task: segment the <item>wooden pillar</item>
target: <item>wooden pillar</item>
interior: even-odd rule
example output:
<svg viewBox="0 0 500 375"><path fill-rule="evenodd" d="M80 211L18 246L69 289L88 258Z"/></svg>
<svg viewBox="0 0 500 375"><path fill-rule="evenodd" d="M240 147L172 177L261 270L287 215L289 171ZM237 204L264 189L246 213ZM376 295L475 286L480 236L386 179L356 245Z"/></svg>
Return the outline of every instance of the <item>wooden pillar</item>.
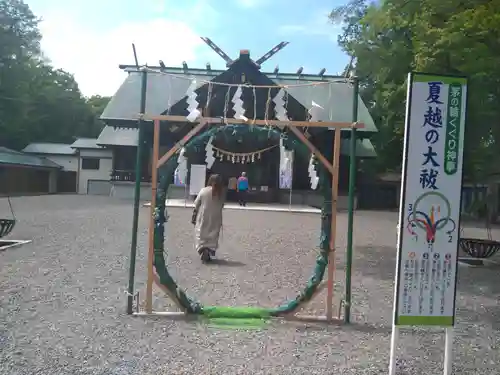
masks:
<svg viewBox="0 0 500 375"><path fill-rule="evenodd" d="M153 153L151 163L152 192L150 212L149 229L148 258L147 271L148 273L146 295L146 313L152 313L152 297L153 279L154 243L154 216L156 205L156 200L158 177L157 179L158 172L157 165L159 156L160 126L160 120L154 120Z"/></svg>
<svg viewBox="0 0 500 375"><path fill-rule="evenodd" d="M328 271L326 309L326 317L327 321L331 321L333 317L333 304L334 284L335 262L336 231L337 215L338 185L340 155L341 133L341 128L336 128L335 130L333 146L333 159L332 188L331 192L332 196L332 200L331 215L332 215L331 226L330 247L328 259Z"/></svg>

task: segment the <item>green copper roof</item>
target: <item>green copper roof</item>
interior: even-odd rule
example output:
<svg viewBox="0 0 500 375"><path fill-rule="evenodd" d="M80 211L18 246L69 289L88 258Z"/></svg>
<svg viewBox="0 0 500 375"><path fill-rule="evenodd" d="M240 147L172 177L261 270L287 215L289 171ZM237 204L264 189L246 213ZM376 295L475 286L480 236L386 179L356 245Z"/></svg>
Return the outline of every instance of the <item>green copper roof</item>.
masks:
<svg viewBox="0 0 500 375"><path fill-rule="evenodd" d="M353 88L343 77L311 75L261 73L266 75L277 84L287 85L302 84L310 82L329 81L335 83L315 86L290 87L286 89L303 107L310 108L313 101L325 109L318 120L327 121L350 122L352 118ZM225 71L219 70L168 68L163 70L166 74L161 73L158 67L149 67L146 98L146 113L150 115L159 115L186 97L186 92L194 79L199 87ZM123 67L129 74L105 109L101 117L104 121L123 120L136 120L139 112L139 108L141 88L141 76L135 67L128 67ZM358 97L358 121L365 123L365 128L359 130L362 132L378 132L370 113L360 97Z"/></svg>
<svg viewBox="0 0 500 375"><path fill-rule="evenodd" d="M31 143L21 151L25 153L36 154L63 155L76 155L76 150L71 148L71 144L53 143Z"/></svg>
<svg viewBox="0 0 500 375"><path fill-rule="evenodd" d="M62 167L48 159L12 150L4 147L0 147L0 165L4 164L5 165L21 166L37 168L42 168L61 169Z"/></svg>

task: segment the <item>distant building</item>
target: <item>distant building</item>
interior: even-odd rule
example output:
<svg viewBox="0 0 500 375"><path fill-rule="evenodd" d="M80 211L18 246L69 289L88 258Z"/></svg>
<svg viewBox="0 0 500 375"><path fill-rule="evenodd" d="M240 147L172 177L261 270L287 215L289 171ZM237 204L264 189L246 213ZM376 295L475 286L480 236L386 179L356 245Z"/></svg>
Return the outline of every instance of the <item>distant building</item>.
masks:
<svg viewBox="0 0 500 375"><path fill-rule="evenodd" d="M79 160L78 181L78 194L85 194L109 195L111 191L110 180L113 162L113 154L111 149L96 144L97 139L85 138L79 138L70 146L77 151Z"/></svg>
<svg viewBox="0 0 500 375"><path fill-rule="evenodd" d="M77 138L75 142L71 144L49 143L30 143L23 151L24 154L45 159L54 163L60 166L56 179L56 189L52 192L65 193L71 193L109 195L111 190L110 178L112 167L112 158L113 154L111 150L96 144L96 139L84 138Z"/></svg>
<svg viewBox="0 0 500 375"><path fill-rule="evenodd" d="M352 118L353 92L352 86L338 77L323 75L279 73L262 73L259 66L251 60L248 51L242 51L239 58L228 63L228 70L197 69L166 67L148 67L146 102L146 114L151 115L167 114L186 116L188 106L186 92L193 81L200 82L196 91L201 100L207 99L207 81L230 83L240 82L255 85L292 85L328 81L337 83L317 86L313 89L306 85L288 87L289 111L296 113L306 113L312 101L322 104L325 109L320 121L350 122ZM141 75L134 66L121 66L129 75L106 107L101 118L107 125L98 138L97 144L113 150L113 164L111 176L112 190L116 192L117 187L121 192L120 196L133 196L133 182L140 177L144 187L141 194L145 198L150 198L151 146L143 159L143 176L135 176L136 151L138 139L137 122L139 111L141 88ZM242 169L246 171L251 182L260 193L255 195L256 200L288 202L289 191L279 190L279 150L275 148L257 161L237 163L224 159L217 159L210 172L221 173L226 180L240 174ZM309 188L308 166L309 160L298 157L293 160L293 181L294 203L310 204L318 194ZM357 158L374 158L376 154L368 136L378 131L367 108L359 96L358 101L358 120L366 125L358 131ZM160 155L164 154L170 147L185 136L193 126L187 123L171 123L162 126L161 135ZM340 207L346 199L348 183L348 167L349 141L342 138L339 181ZM224 117L224 92L212 93L211 117ZM256 141L251 144L246 141L236 146L222 143L214 145L230 154L238 152L235 148L252 150L265 147ZM189 163L204 163L204 150L200 149L198 154L188 156ZM263 118L265 100L256 101L257 118ZM244 103L249 118L253 117L254 104ZM151 129L146 141L151 145ZM334 133L323 130L330 138Z"/></svg>
<svg viewBox="0 0 500 375"><path fill-rule="evenodd" d="M53 163L52 167L57 169L57 182L54 191L117 196L132 199L134 183L138 177L141 181L141 198L150 199L151 165L152 150L151 143L151 129L148 130L146 142L150 145L142 160L142 176L135 176L135 171L138 137L137 124L141 87L141 75L134 66L121 66L129 75L112 98L101 116L106 125L97 139L79 138L72 144L33 143L24 148L23 153ZM334 80L335 84L322 85L323 89L308 90L308 86L287 87L290 106L289 111L305 113L310 102L320 103L325 109L324 114L317 120L345 122L352 121L353 88L347 83L334 76L320 75L280 73L263 73L250 58L248 52L243 51L239 58L230 63L227 70L197 69L166 67L149 67L146 104L146 112L150 115L169 114L187 116L186 91L193 80L233 83L243 80L254 85L286 84L290 85ZM240 162L232 161L230 155L245 150L252 151L272 146L261 140L246 140L238 145L219 143L215 145L225 157L217 157L211 171L222 174L227 182L245 170L255 190L254 200L288 202L289 190L279 189L279 147L273 148L259 158L245 159ZM292 188L294 204L314 204L319 195L309 187L308 160L296 156L293 160ZM366 125L358 131L357 155L359 159L376 157L376 153L369 138L377 129L363 101L358 97L358 120ZM162 127L160 154L164 154L169 148L188 133L193 126L187 123L172 123ZM348 169L349 139L342 137L339 182L339 207L345 205L348 182ZM204 150L188 155L188 162L202 164L205 158ZM215 100L212 117L223 116L224 99ZM311 139L332 141L333 132L319 129L325 133L315 135L313 128ZM206 97L208 88L201 84L197 91L200 98ZM262 118L264 103L257 101L257 118ZM253 112L254 105L243 104ZM176 188L172 186L171 194L175 194ZM184 192L184 188L180 187L176 190ZM224 96L219 93L213 97Z"/></svg>
<svg viewBox="0 0 500 375"><path fill-rule="evenodd" d="M4 147L0 147L0 195L20 195L57 193L57 174L63 168L60 165L46 158L15 151Z"/></svg>
<svg viewBox="0 0 500 375"><path fill-rule="evenodd" d="M57 174L57 183L56 191L59 193L73 193L77 192L77 177L79 165L79 159L77 154L77 150L71 147L71 144L51 143L31 143L22 150L23 153L37 156L51 161L62 167Z"/></svg>

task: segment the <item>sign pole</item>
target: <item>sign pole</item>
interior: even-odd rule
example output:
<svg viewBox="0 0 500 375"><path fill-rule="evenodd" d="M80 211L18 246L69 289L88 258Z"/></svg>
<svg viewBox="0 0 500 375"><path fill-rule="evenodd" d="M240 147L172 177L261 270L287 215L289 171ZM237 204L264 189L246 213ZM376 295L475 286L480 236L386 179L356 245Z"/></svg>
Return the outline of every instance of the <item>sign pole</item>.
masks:
<svg viewBox="0 0 500 375"><path fill-rule="evenodd" d="M467 79L463 77L412 72L408 76L408 83L400 206L398 225L397 258L394 298L394 311L390 352L389 375L396 375L396 353L400 328L407 326L429 326L446 328L443 375L452 375L453 361L452 357L455 317L455 309L462 192L464 139L467 92Z"/></svg>
<svg viewBox="0 0 500 375"><path fill-rule="evenodd" d="M404 219L405 192L406 174L407 162L406 161L408 157L408 125L410 114L411 82L412 82L410 73L408 76L407 90L406 117L404 140L402 174L400 194L400 203L399 205L400 209L397 229L398 233L397 238L397 250L398 248L395 275L395 280L393 314L393 318L390 349L389 375L396 375L396 352L399 339L399 328L397 324L396 319L398 313L398 309L396 301L398 300L398 285L400 264L401 262L400 252L402 236L403 231L402 230Z"/></svg>
<svg viewBox="0 0 500 375"><path fill-rule="evenodd" d="M295 156L293 151L289 153L289 157L290 159L287 164L287 172L290 174L286 177L289 177L289 211L291 211L292 207L292 200L293 180L293 164L295 159L294 156Z"/></svg>
<svg viewBox="0 0 500 375"><path fill-rule="evenodd" d="M444 365L444 369L443 374L446 375L452 375L453 350L454 332L454 328L452 327L448 327L446 328L445 337L445 342Z"/></svg>
<svg viewBox="0 0 500 375"><path fill-rule="evenodd" d="M398 344L399 338L399 328L395 325L393 323L392 330L390 346L390 358L389 371L389 375L395 375L396 373L396 349Z"/></svg>

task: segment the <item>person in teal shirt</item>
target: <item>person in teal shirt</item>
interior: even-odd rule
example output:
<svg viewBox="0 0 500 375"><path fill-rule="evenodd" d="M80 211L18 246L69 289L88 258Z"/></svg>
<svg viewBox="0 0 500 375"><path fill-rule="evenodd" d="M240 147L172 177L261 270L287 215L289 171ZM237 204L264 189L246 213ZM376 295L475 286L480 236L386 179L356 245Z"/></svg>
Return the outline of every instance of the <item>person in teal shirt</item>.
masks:
<svg viewBox="0 0 500 375"><path fill-rule="evenodd" d="M244 207L246 206L248 189L249 189L249 184L248 179L246 176L246 172L242 172L240 177L238 178L237 183L237 191L239 204Z"/></svg>

